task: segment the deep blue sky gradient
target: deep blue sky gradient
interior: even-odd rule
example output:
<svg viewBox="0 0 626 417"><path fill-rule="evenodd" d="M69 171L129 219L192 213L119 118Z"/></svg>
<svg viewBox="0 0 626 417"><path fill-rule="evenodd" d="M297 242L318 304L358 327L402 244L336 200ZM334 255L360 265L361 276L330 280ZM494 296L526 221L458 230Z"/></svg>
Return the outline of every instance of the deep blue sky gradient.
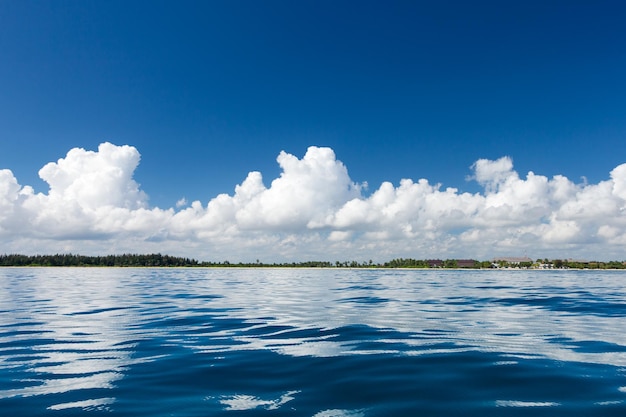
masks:
<svg viewBox="0 0 626 417"><path fill-rule="evenodd" d="M135 177L156 207L172 207L180 197L206 202L220 192L232 193L250 170L261 170L267 184L280 173L275 158L282 149L301 158L309 145L331 146L356 182L367 181L373 191L385 180L397 184L401 178L423 179L473 192L479 187L465 179L476 159L511 156L520 174L564 175L576 182L604 180L612 168L626 161L626 2L618 1L134 1L0 1L0 168L10 168L21 184L46 192L45 184L37 177L38 169L76 147L95 150L102 141L136 146L143 158Z"/></svg>

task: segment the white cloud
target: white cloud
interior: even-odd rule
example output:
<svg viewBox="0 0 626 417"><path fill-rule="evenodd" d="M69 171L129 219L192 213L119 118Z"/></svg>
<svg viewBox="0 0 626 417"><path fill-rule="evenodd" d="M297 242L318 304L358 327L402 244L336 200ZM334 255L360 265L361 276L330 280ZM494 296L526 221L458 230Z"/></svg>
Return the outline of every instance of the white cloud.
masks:
<svg viewBox="0 0 626 417"><path fill-rule="evenodd" d="M386 181L368 196L362 194L363 185L352 182L346 168L329 148L310 147L302 158L283 152L276 159L283 173L266 187L260 172L250 172L242 183L235 186L233 195L221 194L207 202L179 200L174 208L149 207L147 196L132 177L141 157L134 147L102 143L96 152L74 148L63 158L45 165L38 174L49 186L47 193L34 193L32 187L21 186L10 170L0 169L0 252L36 253L70 251L83 253L158 252L186 255L208 260L324 260L367 259L386 260L392 257L473 257L484 259L500 254L527 254L538 257L550 256L605 259L622 258L626 232L626 163L611 170L608 180L593 184L577 184L562 176L547 177L530 172L523 178L514 170L511 158L504 157L494 161L482 159L473 164L471 177L483 187L483 193L464 193L452 188L445 189L424 179L404 179L396 186Z"/></svg>
<svg viewBox="0 0 626 417"><path fill-rule="evenodd" d="M188 202L187 202L186 198L182 197L184 198L179 199L176 203L176 207L179 208L186 206L187 206Z"/></svg>
<svg viewBox="0 0 626 417"><path fill-rule="evenodd" d="M139 153L134 147L126 146L118 146L108 143L103 143L99 147L97 152L89 151L79 148L75 148L69 151L66 157L47 164L39 172L39 177L49 184L50 189L47 197L59 201L69 201L74 202L84 209L94 210L104 206L122 207L132 209L146 207L146 195L140 190L138 185L132 178L134 171L138 165L140 157Z"/></svg>
<svg viewBox="0 0 626 417"><path fill-rule="evenodd" d="M345 201L360 196L360 186L351 181L344 165L336 160L334 152L329 148L310 147L305 155L301 160L282 151L277 159L282 171L280 177L274 180L268 189L263 184L261 174L256 172L250 173L244 182L236 188L234 199L237 208L236 219L239 226L244 229L268 229L315 228L324 225L327 217L332 215Z"/></svg>
<svg viewBox="0 0 626 417"><path fill-rule="evenodd" d="M2 233L3 229L8 228L15 215L15 209L16 203L19 197L19 193L21 188L13 174L10 170L2 169L0 172L0 233Z"/></svg>
<svg viewBox="0 0 626 417"><path fill-rule="evenodd" d="M503 157L495 161L484 159L480 159L472 165L472 169L474 169L474 175L469 178L474 179L481 185L484 186L487 192L496 192L501 185L507 182L508 179L517 179L517 173L513 171L513 163L510 157Z"/></svg>

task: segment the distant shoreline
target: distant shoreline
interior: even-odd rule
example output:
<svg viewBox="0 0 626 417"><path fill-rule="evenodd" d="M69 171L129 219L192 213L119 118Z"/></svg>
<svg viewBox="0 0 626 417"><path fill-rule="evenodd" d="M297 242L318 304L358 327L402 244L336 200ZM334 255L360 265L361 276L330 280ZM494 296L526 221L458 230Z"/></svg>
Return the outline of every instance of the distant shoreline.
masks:
<svg viewBox="0 0 626 417"><path fill-rule="evenodd" d="M569 268L553 269L531 268L432 268L388 267L373 267L369 268L355 267L308 267L274 266L257 267L251 266L234 267L218 266L196 266L192 267L186 266L78 266L54 266L32 265L17 266L13 265L0 265L0 270L5 269L92 269L161 269L180 270L184 269L189 270L325 270L348 271L364 271L368 270L375 271L394 270L398 271L440 272L446 271L453 272L467 272L486 271L495 273L514 272L514 273L528 271L543 273L553 272L558 273L571 271L582 272L597 272L601 271L612 272L626 272L626 268Z"/></svg>
<svg viewBox="0 0 626 417"><path fill-rule="evenodd" d="M226 269L237 268L290 268L299 269L303 268L350 269L409 269L432 270L525 270L529 269L553 271L558 270L619 270L626 269L626 261L586 261L566 259L538 259L534 261L529 258L495 258L491 260L481 261L470 259L424 259L398 258L382 263L375 263L371 260L362 262L354 261L314 261L271 263L264 263L258 260L251 263L212 262L200 261L190 258L158 254L131 254L96 256L88 256L71 254L37 255L8 254L0 255L0 267L119 267L123 268L134 267L171 268L175 267L196 268L222 268Z"/></svg>

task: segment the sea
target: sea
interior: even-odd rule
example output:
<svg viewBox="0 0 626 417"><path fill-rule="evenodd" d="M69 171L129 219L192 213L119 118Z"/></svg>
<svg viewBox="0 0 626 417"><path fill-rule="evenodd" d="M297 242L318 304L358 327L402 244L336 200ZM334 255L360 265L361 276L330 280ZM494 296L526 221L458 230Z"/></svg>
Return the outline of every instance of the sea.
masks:
<svg viewBox="0 0 626 417"><path fill-rule="evenodd" d="M412 416L626 416L626 271L522 270L460 270L251 268L0 268L0 416L292 416L325 417Z"/></svg>

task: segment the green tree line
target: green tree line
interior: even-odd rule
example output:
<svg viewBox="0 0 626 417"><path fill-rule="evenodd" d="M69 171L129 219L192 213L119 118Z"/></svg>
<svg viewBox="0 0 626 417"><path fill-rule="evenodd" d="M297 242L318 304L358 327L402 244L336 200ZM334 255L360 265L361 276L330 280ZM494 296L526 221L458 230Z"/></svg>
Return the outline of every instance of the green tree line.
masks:
<svg viewBox="0 0 626 417"><path fill-rule="evenodd" d="M0 256L0 266L33 266L52 267L56 266L131 267L280 267L329 268L334 267L343 268L491 268L495 266L492 261L460 260L453 259L439 260L428 260L408 258L398 258L382 263L375 263L371 260L360 262L354 260L350 261L337 261L333 263L326 261L314 261L279 263L264 263L258 260L247 263L240 262L232 263L227 260L220 262L200 262L194 259L158 254L131 254L96 256L86 256L71 254L39 255L5 254ZM601 262L597 261L585 262L580 261L539 259L535 262L525 262L513 264L502 261L497 261L499 267L513 267L528 268L541 266L559 269L626 269L626 262L622 261Z"/></svg>
<svg viewBox="0 0 626 417"><path fill-rule="evenodd" d="M10 254L8 255L0 255L0 266L88 266L111 267L169 267L198 266L199 262L193 259L157 254L130 254L99 256L87 256L72 254L38 255L31 256L16 254Z"/></svg>

